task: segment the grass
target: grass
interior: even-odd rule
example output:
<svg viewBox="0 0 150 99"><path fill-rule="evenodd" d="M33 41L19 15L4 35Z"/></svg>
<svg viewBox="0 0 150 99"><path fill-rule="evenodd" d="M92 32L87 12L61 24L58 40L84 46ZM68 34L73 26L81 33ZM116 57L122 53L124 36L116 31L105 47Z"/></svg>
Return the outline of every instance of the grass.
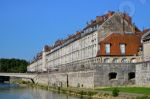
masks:
<svg viewBox="0 0 150 99"><path fill-rule="evenodd" d="M118 88L120 92L130 93L141 94L146 95L150 95L150 88L140 87L116 87ZM115 88L112 87L110 88L98 88L95 90L107 91L111 91Z"/></svg>

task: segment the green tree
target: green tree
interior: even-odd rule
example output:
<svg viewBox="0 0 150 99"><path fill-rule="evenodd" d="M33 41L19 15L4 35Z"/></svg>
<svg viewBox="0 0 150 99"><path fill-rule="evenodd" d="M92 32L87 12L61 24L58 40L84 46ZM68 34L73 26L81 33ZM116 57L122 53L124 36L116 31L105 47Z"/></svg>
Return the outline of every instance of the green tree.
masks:
<svg viewBox="0 0 150 99"><path fill-rule="evenodd" d="M25 73L27 71L27 67L29 64L30 63L25 60L17 59L12 58L14 59L7 59L1 58L0 61L0 72L9 72L18 73L16 72Z"/></svg>

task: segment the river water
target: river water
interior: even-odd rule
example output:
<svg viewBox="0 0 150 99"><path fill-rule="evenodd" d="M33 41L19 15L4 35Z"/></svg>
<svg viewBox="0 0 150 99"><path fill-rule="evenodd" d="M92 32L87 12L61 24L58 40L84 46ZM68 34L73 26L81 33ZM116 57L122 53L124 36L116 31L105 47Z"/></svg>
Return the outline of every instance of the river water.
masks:
<svg viewBox="0 0 150 99"><path fill-rule="evenodd" d="M65 95L63 94L54 93L49 91L44 90L35 88L23 87L19 87L18 85L12 84L0 84L0 99L78 99L80 98Z"/></svg>

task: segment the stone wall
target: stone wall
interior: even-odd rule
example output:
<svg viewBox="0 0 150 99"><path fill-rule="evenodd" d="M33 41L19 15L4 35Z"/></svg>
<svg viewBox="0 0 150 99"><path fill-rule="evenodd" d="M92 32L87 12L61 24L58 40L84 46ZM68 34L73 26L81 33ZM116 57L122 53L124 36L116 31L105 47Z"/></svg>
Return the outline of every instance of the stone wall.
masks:
<svg viewBox="0 0 150 99"><path fill-rule="evenodd" d="M145 86L150 87L150 61L148 62L144 62L136 64L136 85L139 86Z"/></svg>
<svg viewBox="0 0 150 99"><path fill-rule="evenodd" d="M124 64L120 63L116 64L112 64L106 63L107 64L93 63L93 64L86 62L89 64L84 64L68 65L65 67L61 68L57 71L53 72L50 72L49 75L47 73L43 74L40 74L34 79L35 83L43 84L53 86L58 86L67 87L67 85L73 87L78 87L91 88L98 87L103 86L101 87L108 86L122 86L127 85L146 86L150 86L150 61L148 62L143 62L135 64L127 63L129 64ZM115 74L116 72L116 77L112 77L111 79L110 74Z"/></svg>
<svg viewBox="0 0 150 99"><path fill-rule="evenodd" d="M103 41L103 37L104 38L109 35L111 34L109 33L119 33L123 34L124 32L127 33L133 33L132 27L133 28L130 24L129 26L129 24L125 19L122 18L124 17L123 14L119 13L121 14L117 13L116 13L108 19L101 25L101 29L99 30L100 34L100 37ZM124 24L123 25L123 21L124 19Z"/></svg>
<svg viewBox="0 0 150 99"><path fill-rule="evenodd" d="M94 87L103 86L116 86L129 85L133 85L135 82L135 78L133 77L130 77L129 76L130 73L133 73L133 76L134 76L135 72L135 65L133 64L98 64L98 66L96 66L96 71L94 77ZM114 76L112 75L116 74L116 77L111 77L109 76Z"/></svg>
<svg viewBox="0 0 150 99"><path fill-rule="evenodd" d="M76 87L92 88L94 87L94 75L95 71L91 70L93 71L88 70L90 71L82 71L73 73L69 73L68 77L69 81L69 86Z"/></svg>
<svg viewBox="0 0 150 99"><path fill-rule="evenodd" d="M70 68L54 72L50 72L49 75L45 73L46 74L39 74L34 80L36 83L49 85L52 86L57 86L68 87L66 86L75 87L93 88L97 87L116 86L134 85L139 86L150 86L150 62L141 62L143 63L131 64L132 63L124 64L107 64L109 63L103 64L97 64L99 63L92 64L88 67L94 67L92 68L87 68L87 66L85 64L84 67L85 69L74 68L74 69L70 67Z"/></svg>
<svg viewBox="0 0 150 99"><path fill-rule="evenodd" d="M52 86L58 86L67 87L67 85L71 87L77 87L92 88L102 86L114 86L131 85L135 84L135 64L92 64L91 66L95 67L92 69L82 69L77 71L73 71L72 69L66 69L66 71L60 72L62 71L54 72L50 73L49 76L48 81L49 79L49 85ZM114 73L116 73L116 77L113 78L113 72ZM130 77L130 72L132 75L132 77ZM70 72L68 71L70 70ZM112 77L110 77L111 75Z"/></svg>
<svg viewBox="0 0 150 99"><path fill-rule="evenodd" d="M56 86L67 87L67 85L70 87L80 87L89 88L93 88L94 86L94 71L80 71L78 72L61 73L57 73L49 74L49 85L52 86Z"/></svg>
<svg viewBox="0 0 150 99"><path fill-rule="evenodd" d="M47 85L48 85L48 74L38 74L38 76L34 78L34 82L38 84Z"/></svg>
<svg viewBox="0 0 150 99"><path fill-rule="evenodd" d="M65 73L52 73L54 74L49 74L49 85L52 86L56 86L67 87L67 74Z"/></svg>

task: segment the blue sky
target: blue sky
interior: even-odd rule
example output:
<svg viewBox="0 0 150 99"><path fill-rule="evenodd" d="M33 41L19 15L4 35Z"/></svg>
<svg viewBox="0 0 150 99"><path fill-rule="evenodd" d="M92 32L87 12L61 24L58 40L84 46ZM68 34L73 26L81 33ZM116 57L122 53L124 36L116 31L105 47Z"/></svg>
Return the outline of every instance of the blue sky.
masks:
<svg viewBox="0 0 150 99"><path fill-rule="evenodd" d="M105 14L108 11L125 11L129 13L133 18L133 22L141 29L150 27L150 15L149 11L150 7L150 0L95 0L0 0L0 58L19 58L24 59L31 60L37 52L41 51L44 45L47 44L51 45L52 43L59 38L65 38L67 35L72 34L77 31L82 29L85 25L86 23L92 19L95 19L96 16Z"/></svg>

